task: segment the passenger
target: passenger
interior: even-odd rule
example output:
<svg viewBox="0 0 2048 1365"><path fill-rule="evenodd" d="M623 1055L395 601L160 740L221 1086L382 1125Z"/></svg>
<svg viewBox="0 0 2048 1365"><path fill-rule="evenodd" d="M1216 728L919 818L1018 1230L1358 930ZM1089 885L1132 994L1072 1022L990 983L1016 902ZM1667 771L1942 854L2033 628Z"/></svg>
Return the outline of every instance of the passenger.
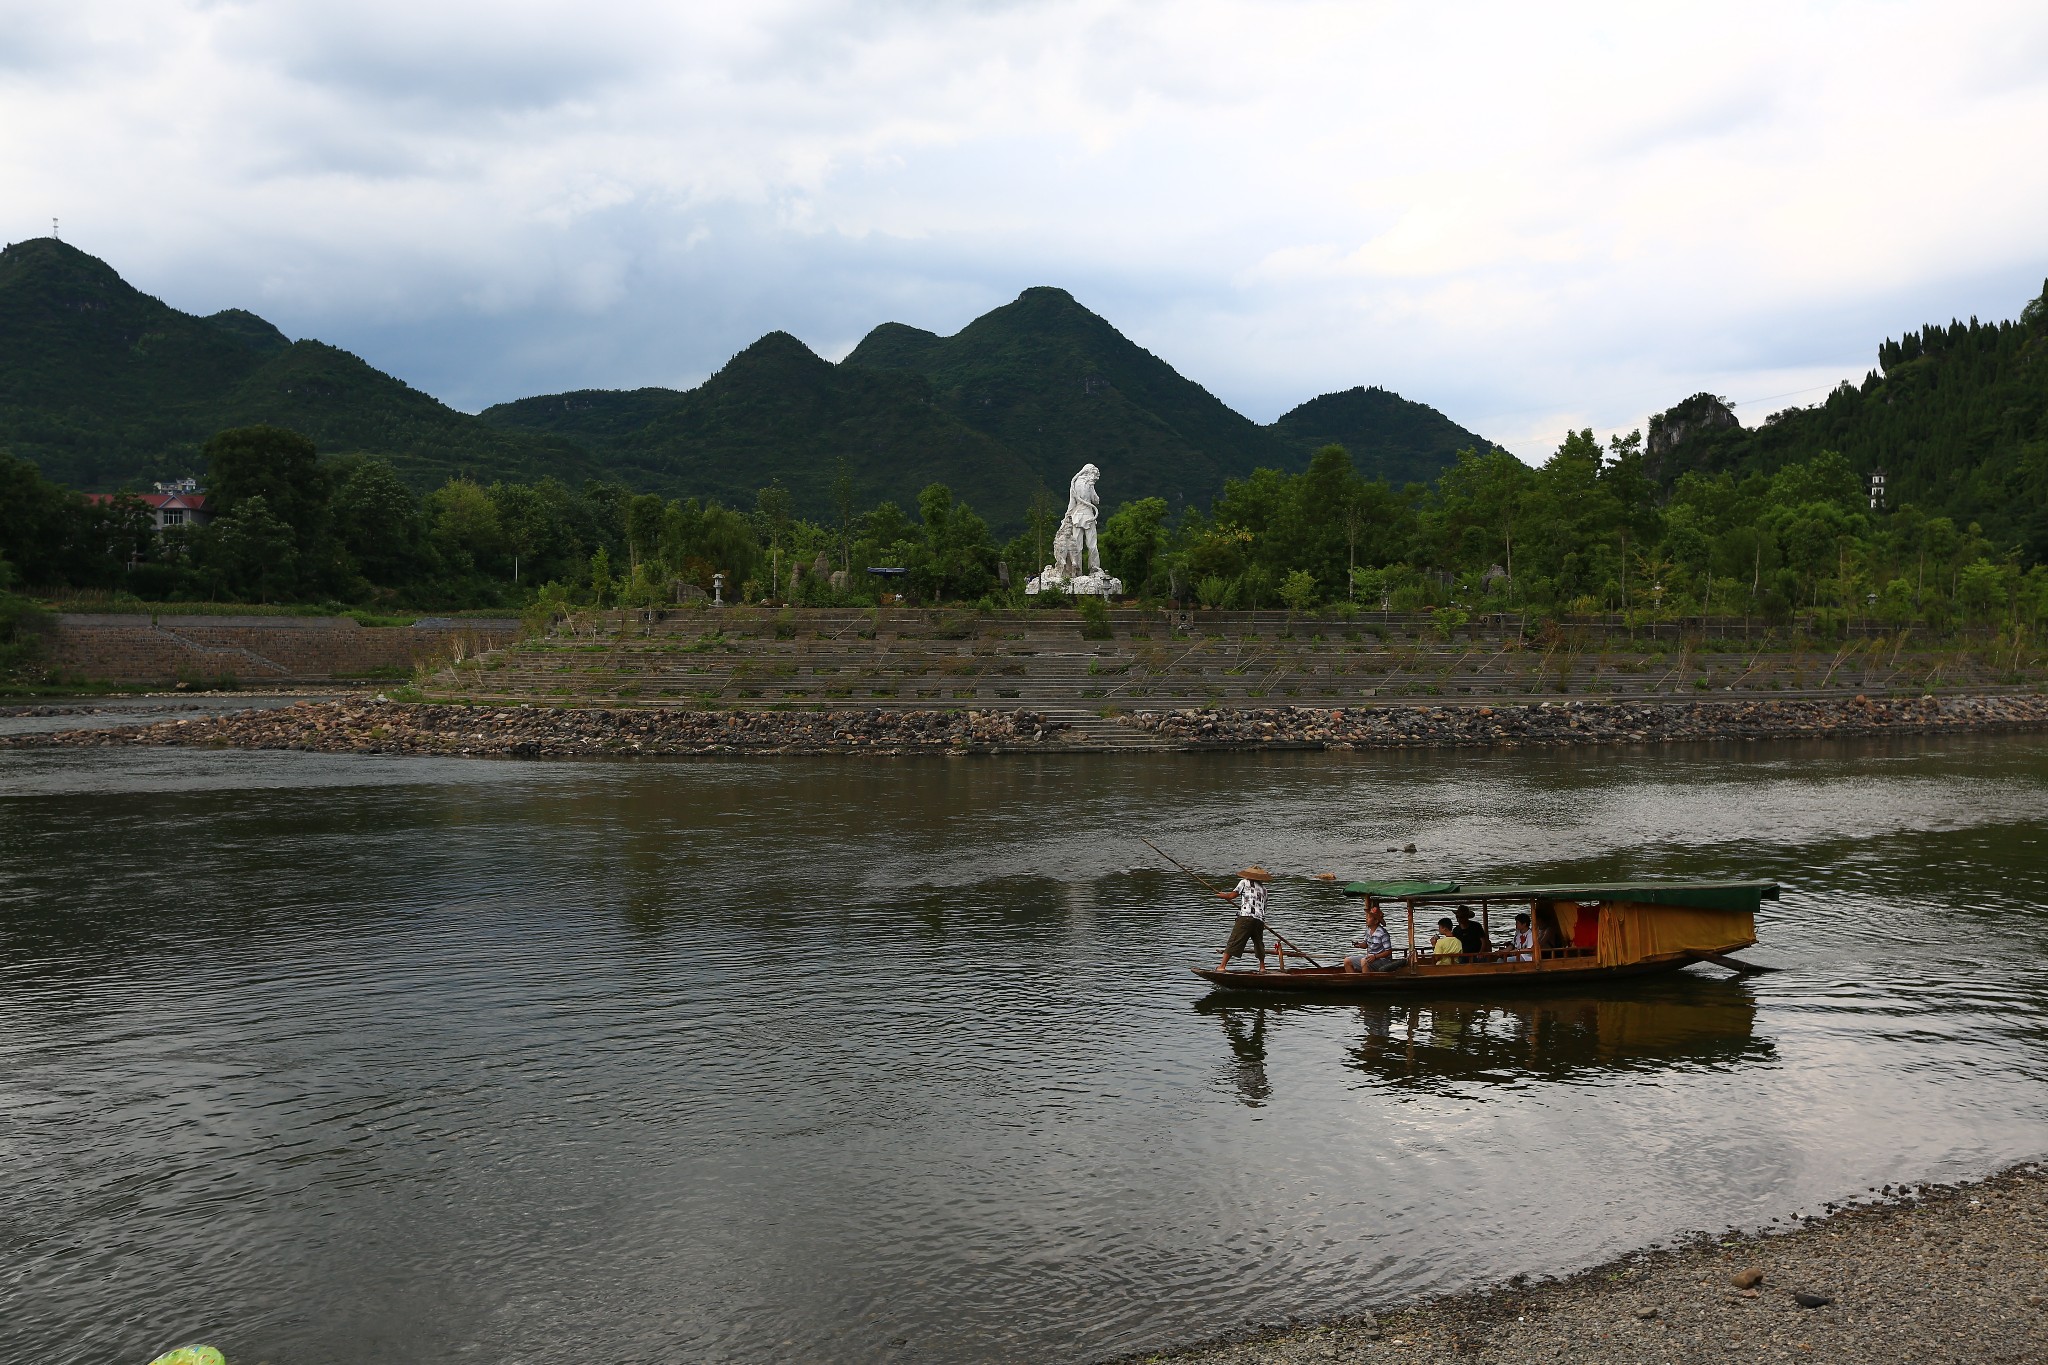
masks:
<svg viewBox="0 0 2048 1365"><path fill-rule="evenodd" d="M1398 970L1405 964L1395 959L1390 935L1385 925L1383 912L1377 903L1369 900L1366 909L1366 933L1352 942L1352 946L1365 951L1346 955L1345 970L1352 972L1384 972Z"/></svg>
<svg viewBox="0 0 2048 1365"><path fill-rule="evenodd" d="M1432 940L1431 949L1433 957L1441 961L1446 961L1461 954L1465 951L1462 941L1456 936L1454 921L1446 916L1438 921L1436 937Z"/></svg>
<svg viewBox="0 0 2048 1365"><path fill-rule="evenodd" d="M1512 937L1512 948L1516 951L1516 955L1512 960L1523 962L1533 962L1534 936L1531 917L1527 912L1520 912L1514 918L1515 926Z"/></svg>
<svg viewBox="0 0 2048 1365"><path fill-rule="evenodd" d="M1560 950L1567 945L1557 920L1554 903L1539 902L1535 910L1536 945L1544 951Z"/></svg>
<svg viewBox="0 0 2048 1365"><path fill-rule="evenodd" d="M1597 949L1599 921L1599 907L1595 905L1580 904L1577 908L1573 931L1572 946L1578 949L1593 950Z"/></svg>
<svg viewBox="0 0 2048 1365"><path fill-rule="evenodd" d="M1221 898L1237 902L1231 935L1217 970L1227 970L1232 958L1241 955L1248 945L1255 951L1261 973L1266 969L1264 935L1266 928L1265 912L1267 900L1266 883L1270 882L1270 872L1256 865L1243 870L1236 888L1231 891L1215 893Z"/></svg>
<svg viewBox="0 0 2048 1365"><path fill-rule="evenodd" d="M1483 924L1476 919L1471 906L1461 905L1454 910L1457 917L1456 933L1468 954L1491 953L1493 946Z"/></svg>

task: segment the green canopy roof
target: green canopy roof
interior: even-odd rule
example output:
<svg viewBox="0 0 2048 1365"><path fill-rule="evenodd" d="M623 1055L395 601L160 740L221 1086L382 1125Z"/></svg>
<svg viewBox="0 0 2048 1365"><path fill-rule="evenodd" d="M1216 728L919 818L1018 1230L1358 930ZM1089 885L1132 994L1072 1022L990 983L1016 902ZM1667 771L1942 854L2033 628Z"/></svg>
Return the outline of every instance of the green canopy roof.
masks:
<svg viewBox="0 0 2048 1365"><path fill-rule="evenodd" d="M1419 881L1359 881L1348 883L1344 888L1344 894L1403 900L1413 897L1458 891L1458 884L1449 882Z"/></svg>
<svg viewBox="0 0 2048 1365"><path fill-rule="evenodd" d="M1613 901L1754 913L1762 900L1777 900L1780 892L1776 883L1759 881L1672 883L1550 884L1488 886L1466 886L1456 883L1411 881L1405 882L1352 882L1345 887L1346 893L1425 903L1555 900Z"/></svg>

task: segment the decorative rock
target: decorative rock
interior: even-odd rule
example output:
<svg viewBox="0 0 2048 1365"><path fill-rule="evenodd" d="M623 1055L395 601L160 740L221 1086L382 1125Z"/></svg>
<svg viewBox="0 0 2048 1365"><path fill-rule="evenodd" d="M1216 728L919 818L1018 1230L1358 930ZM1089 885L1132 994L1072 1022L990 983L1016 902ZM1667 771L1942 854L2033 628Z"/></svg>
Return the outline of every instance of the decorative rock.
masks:
<svg viewBox="0 0 2048 1365"><path fill-rule="evenodd" d="M1751 1289L1761 1283L1764 1278L1764 1272L1759 1268L1751 1267L1739 1271L1732 1277L1732 1281L1737 1288L1744 1289Z"/></svg>
<svg viewBox="0 0 2048 1365"><path fill-rule="evenodd" d="M1793 1301L1803 1308L1812 1309L1823 1307L1832 1303L1833 1299L1826 1295L1804 1291L1795 1291L1792 1295Z"/></svg>

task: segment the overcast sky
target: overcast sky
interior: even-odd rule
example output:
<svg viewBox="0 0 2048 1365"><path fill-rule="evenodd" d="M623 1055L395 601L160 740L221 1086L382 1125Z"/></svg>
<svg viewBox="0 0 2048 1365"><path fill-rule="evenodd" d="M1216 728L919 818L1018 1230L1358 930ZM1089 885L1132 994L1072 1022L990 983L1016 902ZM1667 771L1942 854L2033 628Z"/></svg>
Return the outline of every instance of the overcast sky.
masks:
<svg viewBox="0 0 2048 1365"><path fill-rule="evenodd" d="M1181 371L1261 422L1320 392L1377 382L1538 459L1572 426L1624 431L1693 391L1724 393L1749 423L1869 369L1880 337L1949 316L2013 317L2048 274L2048 9L2032 2L1667 4L912 3L769 0L715 4L0 0L0 237L61 234L177 308L249 307L292 334L334 342L460 408L573 387L692 386L761 333L784 328L835 360L884 319L948 333L1031 284L1058 284Z"/></svg>

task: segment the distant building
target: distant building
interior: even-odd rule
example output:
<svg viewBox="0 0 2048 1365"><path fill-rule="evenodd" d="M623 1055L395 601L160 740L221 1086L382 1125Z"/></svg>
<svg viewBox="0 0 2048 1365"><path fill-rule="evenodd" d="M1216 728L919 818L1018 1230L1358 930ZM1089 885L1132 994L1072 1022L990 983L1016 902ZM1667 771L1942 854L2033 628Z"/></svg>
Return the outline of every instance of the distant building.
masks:
<svg viewBox="0 0 2048 1365"><path fill-rule="evenodd" d="M1866 479L1869 497L1869 506L1872 511L1882 510L1885 505L1885 494L1886 474L1880 469L1873 469Z"/></svg>
<svg viewBox="0 0 2048 1365"><path fill-rule="evenodd" d="M155 492L132 495L151 511L154 529L160 533L168 527L206 525L213 517L207 506L207 496L190 477L173 481L155 483ZM116 495L104 494L87 494L89 501L101 504L111 503Z"/></svg>

